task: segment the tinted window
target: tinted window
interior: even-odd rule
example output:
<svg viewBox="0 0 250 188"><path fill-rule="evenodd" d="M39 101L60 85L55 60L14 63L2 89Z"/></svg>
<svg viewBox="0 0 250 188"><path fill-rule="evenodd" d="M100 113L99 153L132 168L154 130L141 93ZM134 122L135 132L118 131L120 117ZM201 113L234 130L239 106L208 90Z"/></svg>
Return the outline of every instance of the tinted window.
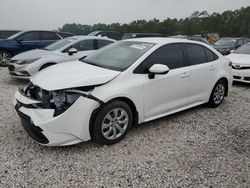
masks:
<svg viewBox="0 0 250 188"><path fill-rule="evenodd" d="M102 40L97 40L98 48L99 49L103 47L112 43L114 43L112 41Z"/></svg>
<svg viewBox="0 0 250 188"><path fill-rule="evenodd" d="M189 65L194 65L201 64L206 62L206 56L205 51L203 46L194 44L184 44L185 49L187 54L187 60Z"/></svg>
<svg viewBox="0 0 250 188"><path fill-rule="evenodd" d="M162 47L158 49L152 54L140 65L136 69L134 72L137 73L147 73L150 67L155 64L163 64L168 66L170 68L168 69L173 69L180 68L185 66L184 59L183 51L181 45L179 44L171 44Z"/></svg>
<svg viewBox="0 0 250 188"><path fill-rule="evenodd" d="M204 47L205 49L206 54L207 58L207 62L211 62L216 60L217 58L218 60L218 57L215 53L208 49L209 48Z"/></svg>
<svg viewBox="0 0 250 188"><path fill-rule="evenodd" d="M59 36L58 37L55 33L51 32L41 32L41 40L56 40L60 39Z"/></svg>
<svg viewBox="0 0 250 188"><path fill-rule="evenodd" d="M25 33L20 36L17 38L18 40L29 41L35 41L40 40L40 37L39 32L27 32L29 33Z"/></svg>
<svg viewBox="0 0 250 188"><path fill-rule="evenodd" d="M243 41L242 40L238 40L237 46L238 45L239 46L243 45Z"/></svg>
<svg viewBox="0 0 250 188"><path fill-rule="evenodd" d="M74 48L78 50L79 51L83 51L94 50L94 45L93 40L84 40L79 42L78 42L75 44L74 44L65 50L63 51L67 51L71 48Z"/></svg>

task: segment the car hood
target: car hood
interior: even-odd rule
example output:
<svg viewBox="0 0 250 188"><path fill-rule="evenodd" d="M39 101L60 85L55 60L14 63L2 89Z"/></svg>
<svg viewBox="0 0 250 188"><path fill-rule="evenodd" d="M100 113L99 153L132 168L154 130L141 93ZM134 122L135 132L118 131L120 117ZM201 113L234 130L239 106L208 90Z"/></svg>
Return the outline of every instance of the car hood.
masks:
<svg viewBox="0 0 250 188"><path fill-rule="evenodd" d="M36 59L40 58L45 55L53 54L54 52L55 51L51 51L40 49L34 49L36 50L32 50L25 52L22 53L13 57L12 60L21 60L32 59Z"/></svg>
<svg viewBox="0 0 250 188"><path fill-rule="evenodd" d="M250 55L244 54L239 54L233 53L227 56L230 60L231 60L233 64L248 65L250 65Z"/></svg>
<svg viewBox="0 0 250 188"><path fill-rule="evenodd" d="M97 85L103 84L111 80L117 76L121 72L107 69L88 64L78 61L74 61L72 62L68 62L55 65L43 70L35 75L30 79L33 84L38 86L44 89L49 91L65 89L71 88L88 86Z"/></svg>

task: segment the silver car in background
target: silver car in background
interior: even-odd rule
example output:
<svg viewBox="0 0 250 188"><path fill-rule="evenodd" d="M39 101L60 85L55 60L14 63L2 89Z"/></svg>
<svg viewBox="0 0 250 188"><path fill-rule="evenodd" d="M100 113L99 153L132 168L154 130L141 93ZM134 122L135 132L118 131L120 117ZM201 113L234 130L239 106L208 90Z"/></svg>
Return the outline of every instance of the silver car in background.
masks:
<svg viewBox="0 0 250 188"><path fill-rule="evenodd" d="M115 42L115 40L103 37L89 36L76 36L72 37L69 37L54 43L42 49L37 49L25 52L15 56L12 58L8 66L9 70L9 74L13 77L23 79L29 79L33 75L42 70L50 66L60 63L64 62L77 60L83 57L88 55L92 52L105 46Z"/></svg>

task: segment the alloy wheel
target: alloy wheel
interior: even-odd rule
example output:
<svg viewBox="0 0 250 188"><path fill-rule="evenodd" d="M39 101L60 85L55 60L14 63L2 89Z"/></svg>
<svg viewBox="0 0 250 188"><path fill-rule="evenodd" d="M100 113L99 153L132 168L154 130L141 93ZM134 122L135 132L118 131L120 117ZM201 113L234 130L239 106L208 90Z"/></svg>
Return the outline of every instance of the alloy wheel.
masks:
<svg viewBox="0 0 250 188"><path fill-rule="evenodd" d="M1 52L0 55L0 65L7 65L10 61L11 58L9 54L4 52Z"/></svg>
<svg viewBox="0 0 250 188"><path fill-rule="evenodd" d="M215 104L219 104L223 101L225 94L225 86L222 84L218 84L215 89L214 91L213 98Z"/></svg>
<svg viewBox="0 0 250 188"><path fill-rule="evenodd" d="M102 134L106 139L110 140L114 140L120 137L126 132L129 122L129 118L128 114L124 109L120 108L114 108L107 113L104 118L101 126Z"/></svg>

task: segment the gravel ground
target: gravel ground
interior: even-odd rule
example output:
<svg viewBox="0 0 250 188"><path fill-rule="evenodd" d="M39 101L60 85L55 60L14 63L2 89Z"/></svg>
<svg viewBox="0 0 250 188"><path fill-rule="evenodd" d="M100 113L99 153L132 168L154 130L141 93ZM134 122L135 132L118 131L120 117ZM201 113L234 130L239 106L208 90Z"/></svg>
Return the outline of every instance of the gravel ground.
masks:
<svg viewBox="0 0 250 188"><path fill-rule="evenodd" d="M246 187L250 187L250 85L235 84L232 89L230 95L218 109L210 109L205 105L201 106L151 122L140 125L132 129L125 139L116 145L108 146L100 146L92 141L68 147L46 147L36 144L22 129L20 121L11 105L13 95L18 86L25 83L10 78L6 68L0 68L0 159L0 187L124 187Z"/></svg>

